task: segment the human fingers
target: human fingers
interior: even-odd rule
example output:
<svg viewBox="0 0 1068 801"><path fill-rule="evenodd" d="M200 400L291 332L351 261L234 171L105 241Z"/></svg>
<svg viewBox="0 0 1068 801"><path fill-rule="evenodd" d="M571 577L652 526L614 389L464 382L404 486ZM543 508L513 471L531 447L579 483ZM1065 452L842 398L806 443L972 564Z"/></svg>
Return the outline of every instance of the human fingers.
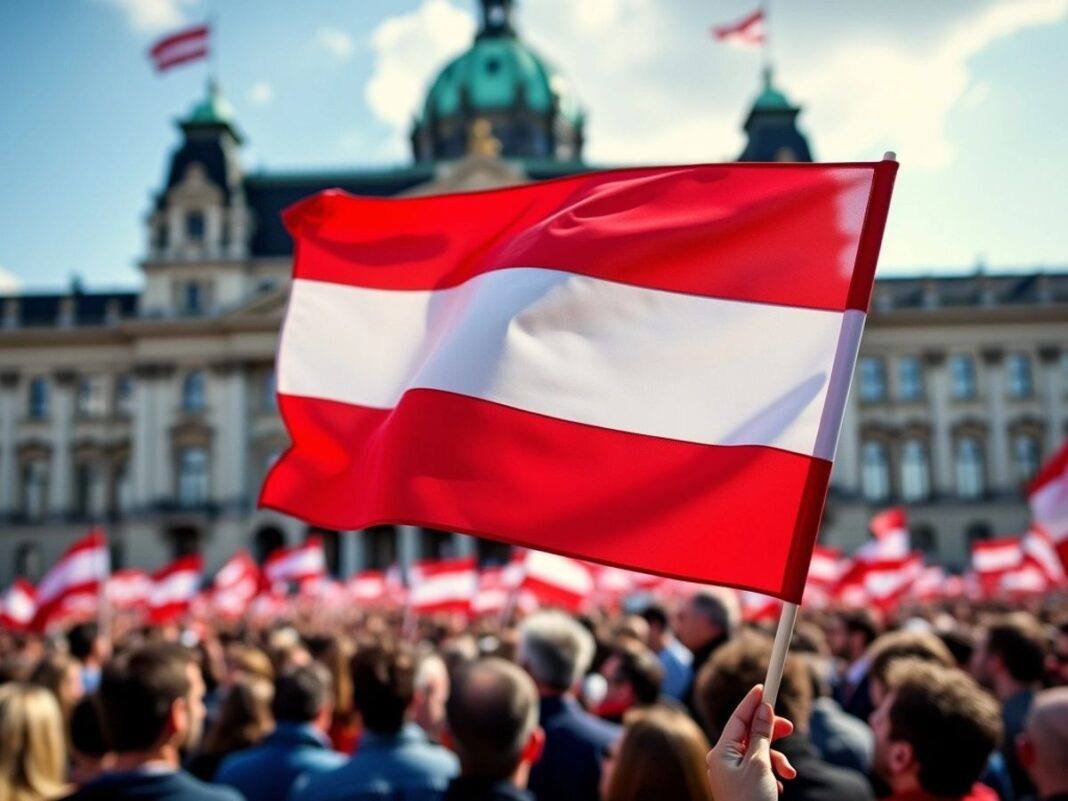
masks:
<svg viewBox="0 0 1068 801"><path fill-rule="evenodd" d="M776 775L789 780L795 778L797 774L796 770L791 764L786 756L781 752L774 749L770 751L770 756L772 767Z"/></svg>
<svg viewBox="0 0 1068 801"><path fill-rule="evenodd" d="M787 718L776 716L774 721L771 739L773 742L788 736L794 732L794 724Z"/></svg>
<svg viewBox="0 0 1068 801"><path fill-rule="evenodd" d="M753 752L759 748L766 746L770 741L773 729L774 714L770 704L761 701L752 719L749 734L749 753Z"/></svg>
<svg viewBox="0 0 1068 801"><path fill-rule="evenodd" d="M732 714L716 744L716 748L726 744L732 744L741 745L749 737L754 715L760 705L763 692L763 685L755 685L746 695Z"/></svg>

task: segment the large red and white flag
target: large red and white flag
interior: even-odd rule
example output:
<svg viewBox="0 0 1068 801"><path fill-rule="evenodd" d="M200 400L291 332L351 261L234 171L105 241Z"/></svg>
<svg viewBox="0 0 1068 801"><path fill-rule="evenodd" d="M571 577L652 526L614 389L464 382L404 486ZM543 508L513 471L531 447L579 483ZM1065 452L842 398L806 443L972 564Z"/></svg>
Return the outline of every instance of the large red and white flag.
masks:
<svg viewBox="0 0 1068 801"><path fill-rule="evenodd" d="M154 573L152 577L153 583L149 598L149 621L160 625L174 622L187 611L200 589L203 570L203 559L198 553L177 559Z"/></svg>
<svg viewBox="0 0 1068 801"><path fill-rule="evenodd" d="M711 30L713 38L733 46L745 48L756 48L765 45L767 34L766 16L764 10L761 8L732 23L720 26L714 26Z"/></svg>
<svg viewBox="0 0 1068 801"><path fill-rule="evenodd" d="M36 594L33 585L21 578L17 578L4 592L0 600L0 627L12 631L24 631L30 624L34 617L36 609Z"/></svg>
<svg viewBox="0 0 1068 801"><path fill-rule="evenodd" d="M114 572L108 579L106 593L107 601L117 610L132 610L144 607L148 602L153 586L152 578L144 571L137 569L125 569Z"/></svg>
<svg viewBox="0 0 1068 801"><path fill-rule="evenodd" d="M876 514L869 523L870 530L874 538L861 546L854 555L855 559L867 562L903 559L910 554L910 539L905 508L895 507Z"/></svg>
<svg viewBox="0 0 1068 801"><path fill-rule="evenodd" d="M1054 543L1046 530L1034 524L1021 538L1021 548L1023 552L1025 561L1035 566L1046 578L1051 588L1064 584L1066 580L1064 567L1060 560Z"/></svg>
<svg viewBox="0 0 1068 801"><path fill-rule="evenodd" d="M1061 449L1044 465L1029 486L1027 491L1033 522L1044 530L1051 540L1058 554L1064 570L1068 572L1068 441Z"/></svg>
<svg viewBox="0 0 1068 801"><path fill-rule="evenodd" d="M410 586L408 602L411 610L418 613L456 612L469 613L478 585L478 573L476 560L472 557L439 561L423 561L412 566L410 573Z"/></svg>
<svg viewBox="0 0 1068 801"><path fill-rule="evenodd" d="M210 598L210 605L219 613L227 617L236 618L244 615L261 588L263 581L259 566L246 550L241 550L229 559L216 573L212 583Z"/></svg>
<svg viewBox="0 0 1068 801"><path fill-rule="evenodd" d="M263 573L268 583L302 582L321 578L327 574L325 554L321 537L312 536L302 543L292 547L277 550L270 554L263 565Z"/></svg>
<svg viewBox="0 0 1068 801"><path fill-rule="evenodd" d="M285 222L296 240L294 275L278 360L279 405L293 442L265 481L260 503L322 526L348 530L383 522L418 523L661 575L732 585L799 601L821 515L839 426L868 303L897 163L741 164L617 170L485 192L399 199L361 198L330 190L287 209Z"/></svg>
<svg viewBox="0 0 1068 801"><path fill-rule="evenodd" d="M209 51L210 28L206 25L195 25L167 35L155 42L148 52L150 58L157 72L163 72L179 65L207 58Z"/></svg>
<svg viewBox="0 0 1068 801"><path fill-rule="evenodd" d="M109 559L106 539L102 532L95 530L73 543L38 583L36 594L37 605L32 627L39 631L47 629L49 625L59 620L76 606L80 612L97 598L102 582L106 581L109 571Z"/></svg>

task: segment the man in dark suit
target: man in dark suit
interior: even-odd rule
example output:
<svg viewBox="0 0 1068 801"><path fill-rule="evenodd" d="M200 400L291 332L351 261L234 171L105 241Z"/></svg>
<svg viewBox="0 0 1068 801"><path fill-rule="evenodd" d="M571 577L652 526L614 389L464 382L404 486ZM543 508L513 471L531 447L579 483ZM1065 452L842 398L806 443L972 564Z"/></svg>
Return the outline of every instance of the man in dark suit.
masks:
<svg viewBox="0 0 1068 801"><path fill-rule="evenodd" d="M843 662L843 670L834 687L834 698L846 712L861 720L866 722L874 707L870 692L868 649L880 633L879 623L869 610L859 609L841 613L833 619L828 635L828 642L835 657Z"/></svg>
<svg viewBox="0 0 1068 801"><path fill-rule="evenodd" d="M594 652L593 636L576 621L565 614L547 611L534 614L526 619L521 628L518 654L520 663L533 679L540 697L540 723L545 733L545 744L541 759L535 764L531 772L529 787L539 801L597 801L602 757L605 750L620 734L619 727L601 720L582 709L573 692L589 668Z"/></svg>
<svg viewBox="0 0 1068 801"><path fill-rule="evenodd" d="M794 779L785 782L781 801L873 801L873 791L865 776L857 771L831 765L820 756L809 736L809 719L812 701L811 681L801 657L792 654L786 662L778 697L777 713L793 722L795 732L776 741L775 749L785 755L798 774ZM720 647L696 679L695 700L713 741L717 740L734 710L752 687L764 681L771 652L771 638L754 631L746 631Z"/></svg>
<svg viewBox="0 0 1068 801"><path fill-rule="evenodd" d="M241 796L231 788L216 787L202 782L179 768L182 749L192 747L199 738L205 714L204 701L205 685L199 668L187 650L172 643L156 643L141 647L109 662L103 670L99 692L103 713L104 726L114 753L114 760L110 768L69 797L74 801L241 801Z"/></svg>

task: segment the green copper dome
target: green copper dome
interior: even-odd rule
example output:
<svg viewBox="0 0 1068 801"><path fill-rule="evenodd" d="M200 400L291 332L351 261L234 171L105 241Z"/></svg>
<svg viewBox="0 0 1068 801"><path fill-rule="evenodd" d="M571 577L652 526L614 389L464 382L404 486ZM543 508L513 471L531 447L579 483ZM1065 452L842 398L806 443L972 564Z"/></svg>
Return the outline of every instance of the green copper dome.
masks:
<svg viewBox="0 0 1068 801"><path fill-rule="evenodd" d="M471 112L507 108L518 105L538 113L549 113L555 100L560 115L574 124L580 124L583 114L566 78L547 61L517 37L510 20L510 2L484 2L484 22L471 48L450 62L433 81L423 107L423 119L448 117L459 112L465 98Z"/></svg>
<svg viewBox="0 0 1068 801"><path fill-rule="evenodd" d="M765 111L780 110L790 110L792 107L785 94L775 87L772 81L773 75L772 70L770 66L764 68L763 75L763 89L754 102L753 109Z"/></svg>
<svg viewBox="0 0 1068 801"><path fill-rule="evenodd" d="M209 80L205 97L195 104L184 122L193 124L206 125L234 125L234 111L231 105L222 95L216 80Z"/></svg>

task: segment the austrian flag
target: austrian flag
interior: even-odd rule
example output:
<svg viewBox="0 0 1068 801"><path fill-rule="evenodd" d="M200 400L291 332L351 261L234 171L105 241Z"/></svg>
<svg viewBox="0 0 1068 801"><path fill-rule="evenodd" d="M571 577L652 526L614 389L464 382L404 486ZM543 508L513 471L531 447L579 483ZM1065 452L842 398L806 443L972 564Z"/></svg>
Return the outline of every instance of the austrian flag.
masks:
<svg viewBox="0 0 1068 801"><path fill-rule="evenodd" d="M293 444L267 476L260 502L320 527L347 530L393 521L474 534L596 562L690 580L728 584L799 602L824 500L840 422L871 291L896 162L844 164L733 164L606 171L492 191L400 199L362 198L331 190L290 207L284 219L296 242L294 278L278 356L279 402Z"/></svg>

